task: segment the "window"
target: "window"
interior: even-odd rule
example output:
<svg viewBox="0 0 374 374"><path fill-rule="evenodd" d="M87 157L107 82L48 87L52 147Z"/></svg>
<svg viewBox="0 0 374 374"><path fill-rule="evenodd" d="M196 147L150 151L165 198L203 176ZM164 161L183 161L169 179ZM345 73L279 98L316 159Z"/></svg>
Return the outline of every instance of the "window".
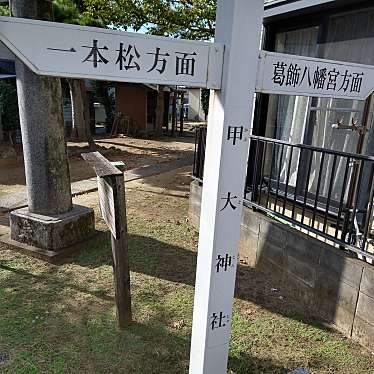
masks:
<svg viewBox="0 0 374 374"><path fill-rule="evenodd" d="M318 147L353 153L361 153L374 155L373 98L367 122L368 131L362 135L349 129L342 129L335 126L338 122L347 125L356 124L360 127L364 122L363 114L366 102L359 101L336 99L303 97L297 96L269 95L269 99L266 123L265 136L282 140L291 143L311 144ZM369 8L331 15L327 17L320 17L320 24L311 27L279 32L275 36L275 51L285 53L374 65L374 8ZM277 164L270 179L279 173L281 183L285 183L289 161L291 162L289 185L295 187L296 181L305 178L299 164L304 163L295 153L290 161L290 154L286 154L281 157L276 154ZM316 194L317 177L319 173L320 160L315 158L312 162L312 171L308 184L308 190L311 195ZM327 194L331 171L332 158L326 160L322 171L324 184L319 191L322 196ZM338 170L334 182L333 197L338 198L343 175L343 165L336 165ZM363 191L361 195L365 196L367 192ZM366 199L362 197L363 205Z"/></svg>

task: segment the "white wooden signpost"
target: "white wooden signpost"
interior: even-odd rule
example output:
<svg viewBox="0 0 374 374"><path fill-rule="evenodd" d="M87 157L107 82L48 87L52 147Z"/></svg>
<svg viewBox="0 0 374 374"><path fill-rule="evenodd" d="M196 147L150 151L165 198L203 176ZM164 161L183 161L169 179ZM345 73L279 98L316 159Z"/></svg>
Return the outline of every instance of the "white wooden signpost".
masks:
<svg viewBox="0 0 374 374"><path fill-rule="evenodd" d="M17 18L0 17L0 40L24 63L36 74L62 77L95 79L141 83L151 83L169 85L183 85L197 87L220 88L222 71L223 51L222 45L205 42L180 40L112 30Z"/></svg>
<svg viewBox="0 0 374 374"><path fill-rule="evenodd" d="M196 279L190 364L190 374L222 374L227 372L227 364L232 318L232 310L238 255L238 247L248 152L249 136L251 132L252 118L261 30L264 7L263 0L218 1L216 28L216 41L225 44L226 49L222 88L211 95L204 172Z"/></svg>
<svg viewBox="0 0 374 374"><path fill-rule="evenodd" d="M259 51L264 5L263 0L218 0L215 43L208 43L155 37L123 32L43 22L0 17L0 40L35 73L63 77L101 79L117 81L208 87L214 89L211 96L204 173L192 338L190 361L190 374L226 374L232 318L232 310L238 255L238 248L249 142L252 126L254 92L340 98L364 100L374 89L374 68L370 66ZM124 204L123 199L112 200L101 201L101 209L115 240L119 229L114 220L116 204ZM111 196L111 186L104 183L99 188L107 196Z"/></svg>

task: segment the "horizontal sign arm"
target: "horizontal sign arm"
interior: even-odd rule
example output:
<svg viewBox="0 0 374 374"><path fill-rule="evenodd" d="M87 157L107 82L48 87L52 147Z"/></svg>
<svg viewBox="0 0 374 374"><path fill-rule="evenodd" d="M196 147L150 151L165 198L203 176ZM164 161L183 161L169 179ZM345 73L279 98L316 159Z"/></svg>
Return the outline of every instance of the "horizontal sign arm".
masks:
<svg viewBox="0 0 374 374"><path fill-rule="evenodd" d="M222 76L223 54L224 48L222 44L162 37L105 29L9 17L0 17L0 40L25 64L36 74L69 78L94 79L111 81L171 85L178 85L216 89L220 89Z"/></svg>
<svg viewBox="0 0 374 374"><path fill-rule="evenodd" d="M364 100L374 91L374 66L363 65L359 64L300 56L263 51L260 50L256 89L256 92L262 93L291 95L302 96L323 97L341 99Z"/></svg>

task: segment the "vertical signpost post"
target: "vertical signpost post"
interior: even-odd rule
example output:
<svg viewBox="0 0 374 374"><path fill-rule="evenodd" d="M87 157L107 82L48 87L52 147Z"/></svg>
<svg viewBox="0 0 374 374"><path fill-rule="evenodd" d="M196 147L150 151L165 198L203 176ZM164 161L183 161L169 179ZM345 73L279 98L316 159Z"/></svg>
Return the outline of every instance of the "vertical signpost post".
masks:
<svg viewBox="0 0 374 374"><path fill-rule="evenodd" d="M228 353L231 330L233 301L238 255L238 249L246 169L253 110L259 52L260 39L264 7L264 0L218 0L216 31L215 41L225 45L223 77L221 91L214 91L211 95L204 174L197 267L190 363L189 374L223 374L227 372Z"/></svg>

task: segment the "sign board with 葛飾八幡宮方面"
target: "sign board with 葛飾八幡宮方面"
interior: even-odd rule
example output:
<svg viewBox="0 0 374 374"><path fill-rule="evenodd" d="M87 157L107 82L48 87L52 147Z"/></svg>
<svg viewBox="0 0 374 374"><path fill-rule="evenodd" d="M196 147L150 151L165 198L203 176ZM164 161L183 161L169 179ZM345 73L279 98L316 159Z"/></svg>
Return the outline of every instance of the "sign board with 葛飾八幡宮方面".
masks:
<svg viewBox="0 0 374 374"><path fill-rule="evenodd" d="M364 100L373 92L374 86L374 67L365 65L336 61L270 52L265 51L261 51L259 57L259 62L256 87L256 91L261 93L303 96L320 97L343 99Z"/></svg>
<svg viewBox="0 0 374 374"><path fill-rule="evenodd" d="M223 44L161 37L108 29L104 29L9 17L0 17L0 40L25 64L36 74L70 78L95 79L112 81L169 85L182 85L192 87L205 87L219 90L221 84L223 57Z"/></svg>

